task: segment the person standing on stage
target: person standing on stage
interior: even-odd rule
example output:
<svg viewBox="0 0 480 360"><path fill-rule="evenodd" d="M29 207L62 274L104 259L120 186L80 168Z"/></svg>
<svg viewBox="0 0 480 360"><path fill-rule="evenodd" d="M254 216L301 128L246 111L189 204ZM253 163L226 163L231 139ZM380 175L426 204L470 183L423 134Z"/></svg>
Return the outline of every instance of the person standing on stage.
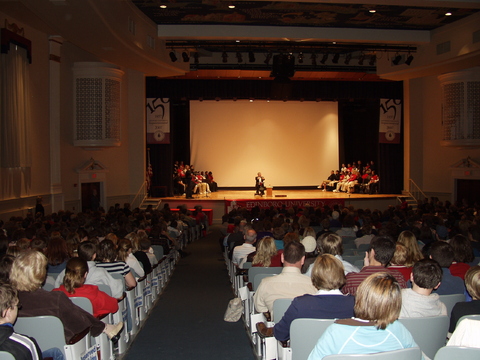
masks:
<svg viewBox="0 0 480 360"><path fill-rule="evenodd" d="M255 185L256 191L255 195L259 195L263 196L264 194L265 189L264 184L265 179L261 174L261 172L258 172L257 176L255 178L256 183Z"/></svg>
<svg viewBox="0 0 480 360"><path fill-rule="evenodd" d="M186 197L188 199L193 199L192 192L192 173L189 165L185 165L185 176L184 180Z"/></svg>

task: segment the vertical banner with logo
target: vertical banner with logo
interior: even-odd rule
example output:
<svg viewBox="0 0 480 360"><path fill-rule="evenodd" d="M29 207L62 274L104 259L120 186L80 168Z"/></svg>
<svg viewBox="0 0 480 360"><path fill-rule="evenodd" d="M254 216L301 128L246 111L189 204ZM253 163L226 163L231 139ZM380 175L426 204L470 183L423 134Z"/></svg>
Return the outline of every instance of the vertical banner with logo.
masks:
<svg viewBox="0 0 480 360"><path fill-rule="evenodd" d="M147 132L147 144L170 144L170 111L169 107L170 103L168 98L147 98L146 108Z"/></svg>
<svg viewBox="0 0 480 360"><path fill-rule="evenodd" d="M400 144L401 126L402 101L398 99L380 99L380 107L379 130L379 142L381 143Z"/></svg>

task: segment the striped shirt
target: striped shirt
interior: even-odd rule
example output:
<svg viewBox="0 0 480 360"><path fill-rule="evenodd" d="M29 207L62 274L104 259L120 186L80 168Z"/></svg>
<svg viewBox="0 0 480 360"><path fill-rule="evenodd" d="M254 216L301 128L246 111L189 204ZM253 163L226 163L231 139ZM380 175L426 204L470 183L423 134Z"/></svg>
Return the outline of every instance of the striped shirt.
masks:
<svg viewBox="0 0 480 360"><path fill-rule="evenodd" d="M363 280L372 274L380 272L387 272L394 276L401 288L406 288L406 282L402 274L398 270L386 268L382 266L365 266L357 273L349 273L345 276L347 280L345 285L341 289L342 293L351 295L355 296L358 287Z"/></svg>
<svg viewBox="0 0 480 360"><path fill-rule="evenodd" d="M113 273L120 274L125 277L130 271L130 267L125 262L121 261L118 261L114 262L97 262L96 265L98 267L104 268L107 272L111 274Z"/></svg>

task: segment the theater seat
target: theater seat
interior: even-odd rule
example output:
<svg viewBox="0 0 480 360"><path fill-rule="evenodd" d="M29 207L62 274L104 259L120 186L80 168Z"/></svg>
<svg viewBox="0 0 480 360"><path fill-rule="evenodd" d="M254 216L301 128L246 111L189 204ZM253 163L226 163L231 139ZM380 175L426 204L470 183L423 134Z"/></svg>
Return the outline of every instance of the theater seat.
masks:
<svg viewBox="0 0 480 360"><path fill-rule="evenodd" d="M314 319L300 318L295 320L291 323L290 330L290 345L292 352L292 359L297 360L307 360L310 353L323 333L330 325L334 323L334 319Z"/></svg>
<svg viewBox="0 0 480 360"><path fill-rule="evenodd" d="M422 357L422 353L418 347L413 347L415 348L410 348L392 351L383 352L371 354L345 354L329 355L322 358L325 360L353 360L357 359L386 360L420 360Z"/></svg>

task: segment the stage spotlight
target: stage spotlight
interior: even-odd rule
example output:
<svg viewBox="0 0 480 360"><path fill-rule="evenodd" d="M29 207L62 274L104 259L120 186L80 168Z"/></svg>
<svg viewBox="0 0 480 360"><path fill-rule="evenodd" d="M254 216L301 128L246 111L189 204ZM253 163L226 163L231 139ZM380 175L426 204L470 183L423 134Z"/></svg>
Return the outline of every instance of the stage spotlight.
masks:
<svg viewBox="0 0 480 360"><path fill-rule="evenodd" d="M325 53L322 58L320 62L323 64L325 64L326 60L327 61L329 54L327 53Z"/></svg>
<svg viewBox="0 0 480 360"><path fill-rule="evenodd" d="M236 54L237 60L240 64L243 60L243 58L241 52L237 52Z"/></svg>
<svg viewBox="0 0 480 360"><path fill-rule="evenodd" d="M189 62L190 60L190 58L186 51L182 52L182 57L184 62Z"/></svg>
<svg viewBox="0 0 480 360"><path fill-rule="evenodd" d="M397 53L395 57L392 61L392 62L394 65L398 65L401 60L402 56Z"/></svg>
<svg viewBox="0 0 480 360"><path fill-rule="evenodd" d="M359 63L359 65L363 65L365 58L365 54L362 52L359 57L358 65Z"/></svg>
<svg viewBox="0 0 480 360"><path fill-rule="evenodd" d="M369 63L370 66L374 66L376 61L376 54L375 54L371 56Z"/></svg>
<svg viewBox="0 0 480 360"><path fill-rule="evenodd" d="M196 52L194 54L194 62L195 64L199 64L199 54L200 53Z"/></svg>
<svg viewBox="0 0 480 360"><path fill-rule="evenodd" d="M332 61L333 62L331 63L338 64L340 55L339 53L336 53L333 58Z"/></svg>
<svg viewBox="0 0 480 360"><path fill-rule="evenodd" d="M317 55L314 53L312 53L311 56L311 62L313 66L316 66L317 65L316 58L317 60Z"/></svg>
<svg viewBox="0 0 480 360"><path fill-rule="evenodd" d="M346 55L345 62L344 61L345 65L349 65L350 61L351 61L352 55L353 54L349 53Z"/></svg>
<svg viewBox="0 0 480 360"><path fill-rule="evenodd" d="M172 62L176 62L177 61L177 57L174 51L171 51L169 54L170 58Z"/></svg>
<svg viewBox="0 0 480 360"><path fill-rule="evenodd" d="M410 54L405 61L405 64L409 65L409 67L414 58L413 55Z"/></svg>
<svg viewBox="0 0 480 360"><path fill-rule="evenodd" d="M228 61L228 56L227 52L224 51L222 54L222 59L223 63L227 63Z"/></svg>
<svg viewBox="0 0 480 360"><path fill-rule="evenodd" d="M254 54L251 50L248 54L249 59L250 60L248 61L252 63L256 61L256 59Z"/></svg>
<svg viewBox="0 0 480 360"><path fill-rule="evenodd" d="M303 62L304 57L303 52L300 52L298 56L298 63L302 64Z"/></svg>
<svg viewBox="0 0 480 360"><path fill-rule="evenodd" d="M272 53L270 51L269 54L268 52L264 61L264 63L268 65L272 57Z"/></svg>

